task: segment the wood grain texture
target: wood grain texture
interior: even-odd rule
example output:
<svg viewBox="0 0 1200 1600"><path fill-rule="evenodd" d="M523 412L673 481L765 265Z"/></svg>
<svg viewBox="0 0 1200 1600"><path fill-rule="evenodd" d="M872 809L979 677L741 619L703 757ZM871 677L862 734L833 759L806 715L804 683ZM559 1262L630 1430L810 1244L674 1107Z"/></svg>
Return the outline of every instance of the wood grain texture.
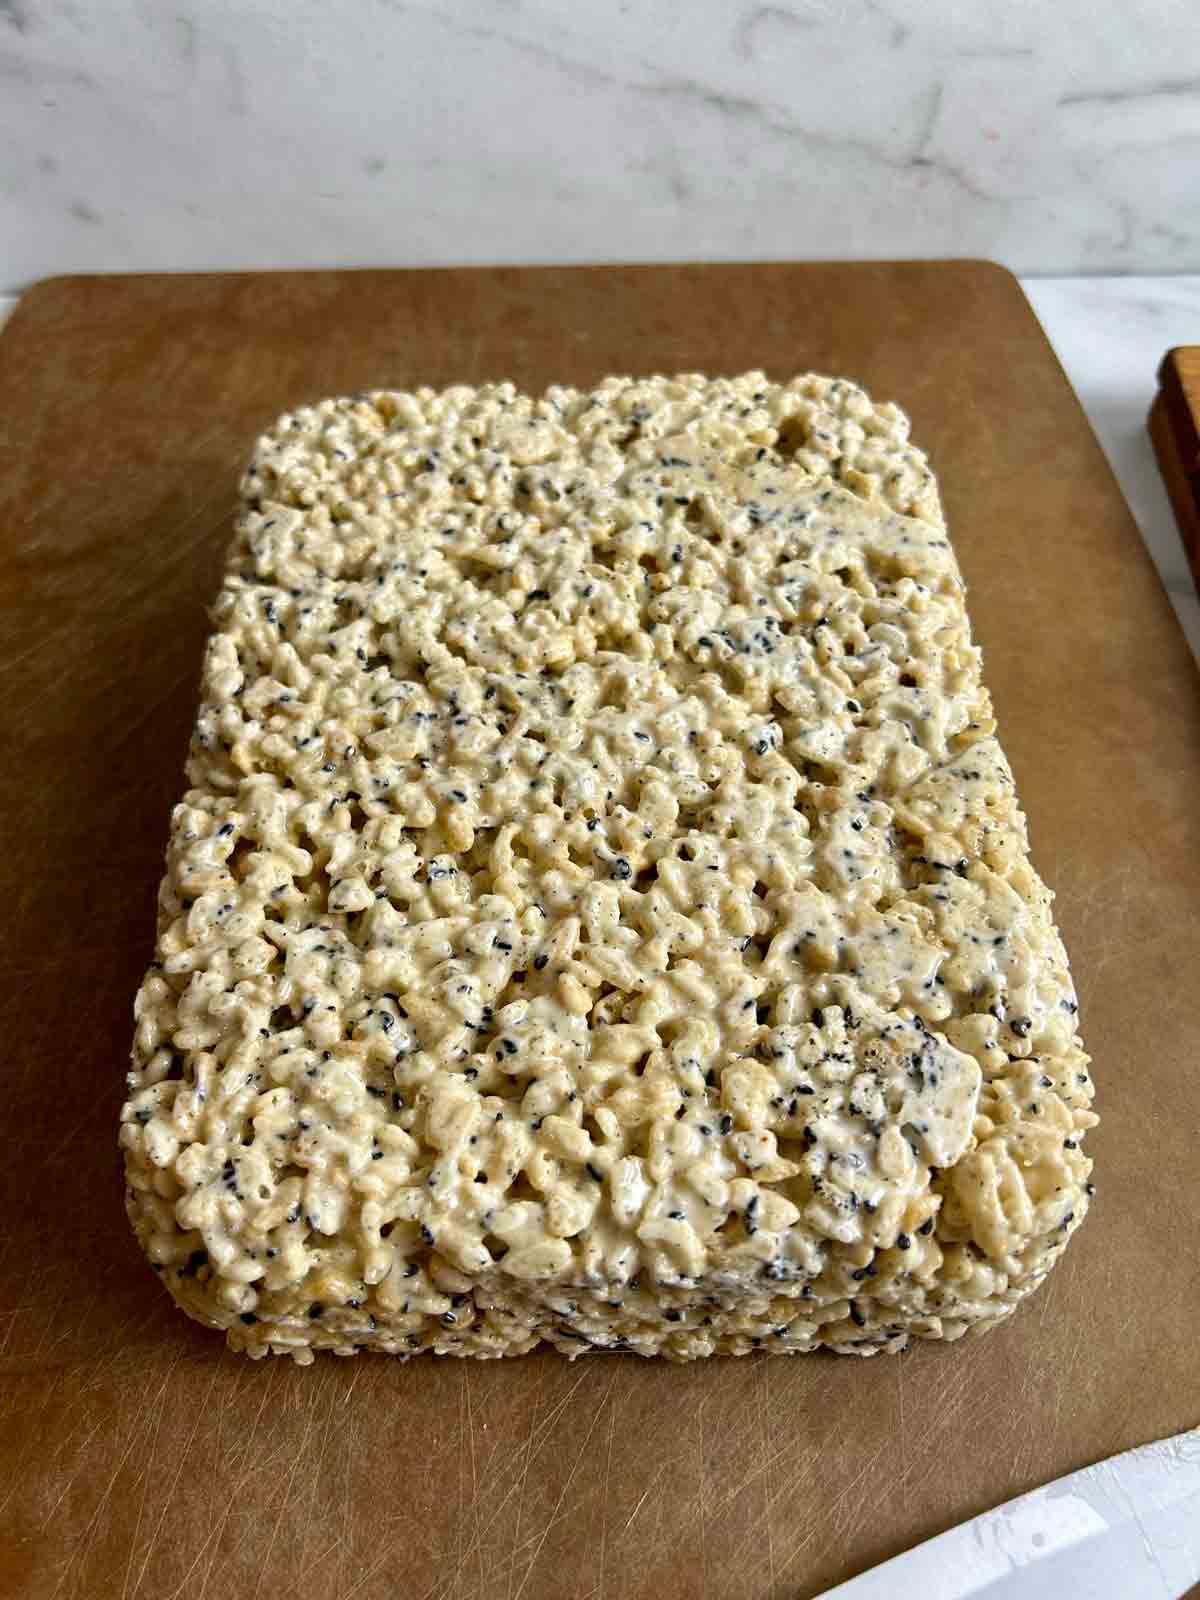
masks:
<svg viewBox="0 0 1200 1600"><path fill-rule="evenodd" d="M0 340L0 696L5 1077L0 1258L0 1595L39 1600L301 1594L309 1600L801 1599L982 1509L1099 1457L1200 1422L1197 1134L1200 1130L1200 682L1159 583L1087 424L1014 279L985 263L570 269L52 280L29 292ZM938 472L1002 731L1074 964L1104 1120L1093 1141L1099 1191L1093 1215L1041 1293L996 1334L865 1363L831 1357L720 1360L681 1369L621 1356L482 1364L379 1358L251 1365L175 1313L136 1251L123 1216L116 1134L134 991L151 949L154 893L194 705L207 605L218 583L239 471L257 433L288 405L339 390L511 377L525 387L590 382L610 371L741 370L759 364L777 379L811 367L850 376L907 408Z"/></svg>

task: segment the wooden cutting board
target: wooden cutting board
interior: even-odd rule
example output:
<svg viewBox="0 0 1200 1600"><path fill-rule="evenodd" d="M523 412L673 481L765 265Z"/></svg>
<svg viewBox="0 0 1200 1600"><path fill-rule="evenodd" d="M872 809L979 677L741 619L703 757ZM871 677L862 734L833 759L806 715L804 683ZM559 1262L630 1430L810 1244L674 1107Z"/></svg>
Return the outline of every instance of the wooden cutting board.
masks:
<svg viewBox="0 0 1200 1600"><path fill-rule="evenodd" d="M33 1599L297 1595L313 1600L800 1599L1014 1494L1113 1452L1200 1422L1200 1183L1200 679L1102 454L1014 279L986 263L950 263L56 279L28 292L0 340L0 692L5 1079L0 1274L0 1594ZM123 1215L115 1135L136 985L150 953L155 889L194 705L206 607L217 586L239 470L256 435L283 407L330 392L509 376L528 388L622 371L738 371L758 364L779 378L810 368L851 376L907 408L939 474L1002 727L1075 968L1104 1120L1093 1141L1099 1194L1093 1215L1037 1298L988 1338L862 1362L826 1357L720 1360L683 1369L621 1356L479 1364L424 1358L249 1364L177 1313L136 1252Z"/></svg>

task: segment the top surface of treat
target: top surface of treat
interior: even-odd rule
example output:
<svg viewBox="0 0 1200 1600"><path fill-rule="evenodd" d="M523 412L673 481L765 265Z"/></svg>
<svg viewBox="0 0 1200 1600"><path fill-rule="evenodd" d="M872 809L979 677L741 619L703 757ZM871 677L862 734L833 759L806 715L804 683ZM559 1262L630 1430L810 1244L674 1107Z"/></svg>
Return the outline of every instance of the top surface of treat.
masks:
<svg viewBox="0 0 1200 1600"><path fill-rule="evenodd" d="M158 961L142 989L130 1107L135 1158L171 1176L145 1239L166 1261L201 1237L228 1307L346 1300L435 1252L456 1271L532 1282L737 1281L763 1270L816 1277L839 1250L866 1261L936 1215L939 1247L968 1246L981 1296L1082 1192L1083 1158L1063 1133L1090 1094L1075 1036L1075 997L1000 747L933 481L900 413L845 383L808 377L780 387L753 373L739 379L611 380L589 394L558 388L535 401L507 385L332 401L286 416L258 447L206 663L202 703L161 897ZM1021 1199L1004 1176L1020 1153Z"/></svg>

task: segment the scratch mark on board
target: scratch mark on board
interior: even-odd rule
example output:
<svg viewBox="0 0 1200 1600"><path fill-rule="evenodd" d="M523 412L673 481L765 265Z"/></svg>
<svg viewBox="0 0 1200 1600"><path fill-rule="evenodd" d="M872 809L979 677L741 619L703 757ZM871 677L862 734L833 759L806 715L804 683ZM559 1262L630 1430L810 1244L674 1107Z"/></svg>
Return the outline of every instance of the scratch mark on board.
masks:
<svg viewBox="0 0 1200 1600"><path fill-rule="evenodd" d="M551 1525L556 1519L579 1465L585 1454L596 1425L608 1404L617 1376L614 1372L597 1408L556 1503L550 1520L539 1539L514 1600L520 1600L538 1559Z"/></svg>

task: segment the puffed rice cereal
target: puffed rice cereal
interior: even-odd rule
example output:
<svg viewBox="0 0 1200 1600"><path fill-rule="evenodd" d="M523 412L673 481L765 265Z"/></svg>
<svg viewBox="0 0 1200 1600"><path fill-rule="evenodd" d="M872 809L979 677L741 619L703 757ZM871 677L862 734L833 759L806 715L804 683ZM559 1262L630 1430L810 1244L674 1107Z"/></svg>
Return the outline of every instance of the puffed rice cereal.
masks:
<svg viewBox="0 0 1200 1600"><path fill-rule="evenodd" d="M566 1354L623 1350L680 1360L755 1349L872 1354L993 1326L1038 1286L1085 1215L1092 1189L1081 1137L1096 1121L1072 982L1000 744L933 478L901 412L847 382L809 375L778 386L752 372L737 378L620 379L528 397L508 383L327 400L284 416L255 449L210 640L184 795L173 816L154 959L136 1001L136 1035L121 1128L130 1220L153 1267L184 1310L250 1354L372 1351L502 1356L547 1343Z"/></svg>

